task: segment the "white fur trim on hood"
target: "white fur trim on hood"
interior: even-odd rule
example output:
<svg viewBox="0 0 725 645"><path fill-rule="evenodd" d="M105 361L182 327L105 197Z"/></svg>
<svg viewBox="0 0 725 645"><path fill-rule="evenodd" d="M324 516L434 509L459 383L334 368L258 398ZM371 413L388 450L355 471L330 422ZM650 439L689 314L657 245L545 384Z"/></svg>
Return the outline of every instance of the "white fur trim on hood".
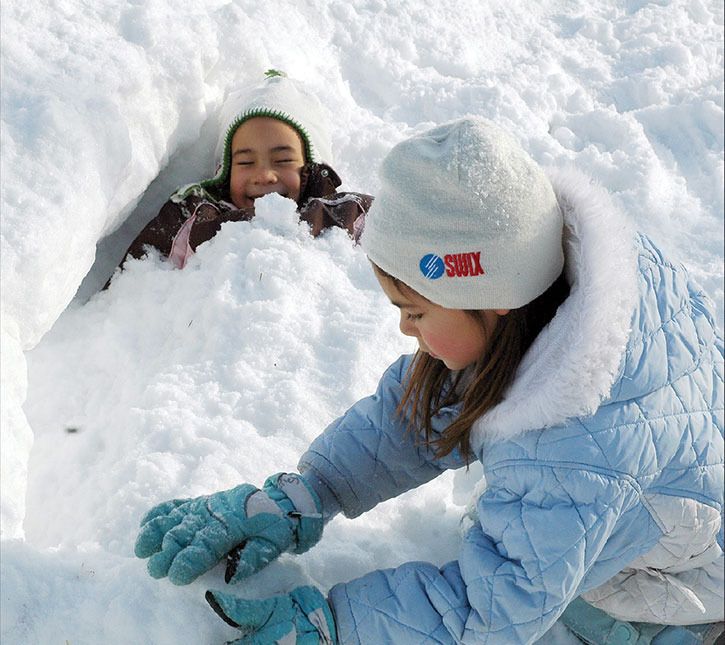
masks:
<svg viewBox="0 0 725 645"><path fill-rule="evenodd" d="M559 308L554 318L540 333L522 360L515 379L504 400L475 423L471 437L471 447L478 455L483 444L493 440L510 438L525 431L558 425L571 418L592 414L608 396L620 373L637 299L637 264L634 231L627 219L615 207L606 191L592 183L590 178L574 170L552 172L551 178L564 218L565 272L571 287L570 295Z"/></svg>

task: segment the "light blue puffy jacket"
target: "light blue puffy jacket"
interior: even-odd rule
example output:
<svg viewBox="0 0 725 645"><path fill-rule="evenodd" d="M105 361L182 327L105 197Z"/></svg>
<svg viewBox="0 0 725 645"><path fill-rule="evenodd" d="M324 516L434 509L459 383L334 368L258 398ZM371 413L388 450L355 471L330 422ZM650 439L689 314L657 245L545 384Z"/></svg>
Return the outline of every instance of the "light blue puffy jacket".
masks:
<svg viewBox="0 0 725 645"><path fill-rule="evenodd" d="M332 587L329 596L342 644L497 643L534 643L552 626L566 606L578 595L618 619L675 625L723 620L723 346L707 302L682 267L671 264L645 236L633 234L602 193L571 173L553 180L567 225L565 248L571 295L525 356L507 398L476 424L470 445L482 463L487 485L476 504L477 518L465 536L459 558L441 568L418 561ZM411 357L400 358L383 375L376 394L360 401L324 431L300 461L300 471L320 494L328 517L339 511L352 518L463 463L456 452L440 460L405 434L406 420L395 415ZM459 411L454 407L442 411L434 421L434 431L443 431Z"/></svg>

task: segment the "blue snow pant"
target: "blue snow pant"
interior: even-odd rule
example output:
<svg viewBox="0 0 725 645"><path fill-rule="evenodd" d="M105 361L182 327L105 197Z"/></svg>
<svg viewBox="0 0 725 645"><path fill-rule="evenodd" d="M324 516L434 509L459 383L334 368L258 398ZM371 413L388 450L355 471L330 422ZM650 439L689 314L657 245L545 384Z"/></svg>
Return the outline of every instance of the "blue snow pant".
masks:
<svg viewBox="0 0 725 645"><path fill-rule="evenodd" d="M722 634L716 641L715 637L723 628L723 623L684 626L662 625L620 621L578 598L569 605L560 618L561 622L581 640L588 645L718 645L722 640Z"/></svg>

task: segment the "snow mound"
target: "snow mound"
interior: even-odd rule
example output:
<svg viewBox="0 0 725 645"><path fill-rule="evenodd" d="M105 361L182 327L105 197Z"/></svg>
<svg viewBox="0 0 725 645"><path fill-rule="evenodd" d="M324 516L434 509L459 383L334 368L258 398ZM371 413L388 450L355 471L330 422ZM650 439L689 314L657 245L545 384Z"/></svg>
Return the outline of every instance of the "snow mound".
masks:
<svg viewBox="0 0 725 645"><path fill-rule="evenodd" d="M84 306L67 312L38 348L27 355L31 382L25 407L36 441L30 466L26 534L29 541L42 547L92 543L119 555L129 555L139 517L153 504L167 498L202 494L248 481L261 484L266 475L296 467L296 459L324 427L357 399L373 390L380 374L411 341L400 336L394 310L379 289L367 259L342 229L330 230L316 241L294 215L294 204L275 194L260 200L259 216L250 222L227 223L213 240L203 245L182 272L155 257L128 261L109 288Z"/></svg>

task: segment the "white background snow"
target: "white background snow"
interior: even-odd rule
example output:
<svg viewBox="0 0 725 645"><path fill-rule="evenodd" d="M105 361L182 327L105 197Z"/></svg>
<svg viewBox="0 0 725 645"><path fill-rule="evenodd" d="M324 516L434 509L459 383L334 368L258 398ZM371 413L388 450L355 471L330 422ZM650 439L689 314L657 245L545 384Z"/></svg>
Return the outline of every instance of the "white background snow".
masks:
<svg viewBox="0 0 725 645"><path fill-rule="evenodd" d="M685 262L715 302L720 322L723 318L723 5L719 0L625 0L614 2L487 0L481 2L400 0L180 0L2 1L1 171L2 351L2 590L2 643L223 643L235 634L206 607L203 591L224 586L219 568L184 589L150 578L132 552L138 520L156 501L218 490L294 468L299 455L324 426L373 388L384 367L413 344L398 334L396 315L379 291L364 257L339 230L314 241L295 223L289 201L274 197L263 200L263 218L227 226L180 272L155 258L130 262L107 291L98 293L130 241L176 186L210 175L217 117L225 93L260 78L265 69L279 67L318 93L329 112L338 169L347 189L376 193L376 166L394 142L430 125L470 113L488 116L513 132L538 162L552 166L574 164L608 187L619 204L672 255ZM238 590L245 595L268 595L310 582L324 588L374 569L416 559L442 563L456 556L460 515L481 472L475 468L442 477L353 521L336 518L319 546L301 557L286 556Z"/></svg>

